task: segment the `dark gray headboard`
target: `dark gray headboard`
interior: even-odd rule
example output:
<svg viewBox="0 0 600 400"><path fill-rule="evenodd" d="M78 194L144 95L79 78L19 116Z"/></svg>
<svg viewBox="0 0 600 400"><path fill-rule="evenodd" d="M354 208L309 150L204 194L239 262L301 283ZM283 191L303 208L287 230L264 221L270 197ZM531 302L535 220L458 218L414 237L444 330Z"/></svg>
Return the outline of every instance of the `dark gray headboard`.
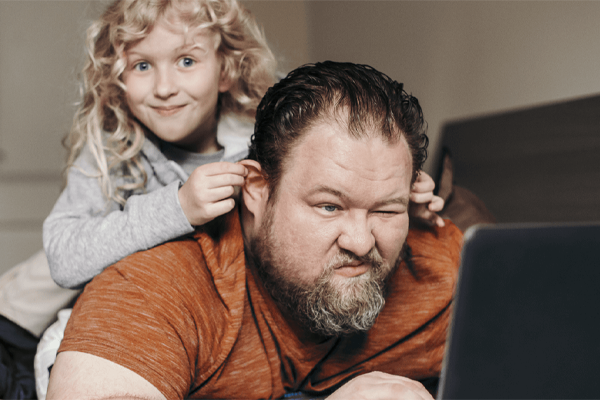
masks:
<svg viewBox="0 0 600 400"><path fill-rule="evenodd" d="M600 95L451 123L444 126L441 139L443 152L448 150L452 156L455 183L472 191L482 200L499 222L541 222L600 221Z"/></svg>

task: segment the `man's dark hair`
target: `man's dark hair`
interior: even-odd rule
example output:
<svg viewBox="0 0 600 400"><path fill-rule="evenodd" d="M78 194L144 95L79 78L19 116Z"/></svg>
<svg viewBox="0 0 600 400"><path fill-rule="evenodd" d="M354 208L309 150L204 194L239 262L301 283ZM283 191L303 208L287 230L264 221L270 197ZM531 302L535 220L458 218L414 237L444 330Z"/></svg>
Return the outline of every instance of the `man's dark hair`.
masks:
<svg viewBox="0 0 600 400"><path fill-rule="evenodd" d="M284 163L293 146L305 131L313 124L325 117L331 117L339 121L347 117L348 129L353 137L359 138L373 133L381 135L384 141L392 143L404 136L412 155L413 173L412 180L414 181L426 158L428 141L422 111L417 99L403 90L403 84L393 80L386 75L367 65L327 61L319 63L304 65L291 72L283 79L268 90L258 106L254 134L252 139L248 158L256 161L260 164L269 185L271 197L275 194L284 168Z"/></svg>

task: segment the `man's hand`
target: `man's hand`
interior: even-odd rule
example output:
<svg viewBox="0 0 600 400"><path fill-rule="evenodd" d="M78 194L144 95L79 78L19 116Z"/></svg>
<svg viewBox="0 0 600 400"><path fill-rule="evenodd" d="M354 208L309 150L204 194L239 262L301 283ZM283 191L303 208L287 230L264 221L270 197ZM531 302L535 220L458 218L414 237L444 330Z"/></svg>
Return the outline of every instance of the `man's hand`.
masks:
<svg viewBox="0 0 600 400"><path fill-rule="evenodd" d="M381 372L372 372L359 376L353 379L344 385L327 398L327 400L354 400L365 399L382 400L386 399L405 400L434 400L431 395L420 382L404 377L389 374Z"/></svg>
<svg viewBox="0 0 600 400"><path fill-rule="evenodd" d="M191 225L196 226L203 225L208 222L221 215L225 214L233 209L235 205L235 201L232 197L235 192L235 186L239 186L243 185L247 170L243 165L226 162L210 163L203 165L194 170L187 181L183 184L178 193L179 199L183 210Z"/></svg>
<svg viewBox="0 0 600 400"><path fill-rule="evenodd" d="M429 175L422 171L421 171L414 184L413 184L410 196L409 213L411 218L417 219L430 225L436 225L440 227L445 226L444 220L435 213L442 210L444 206L444 200L440 197L433 194L435 184L433 180Z"/></svg>

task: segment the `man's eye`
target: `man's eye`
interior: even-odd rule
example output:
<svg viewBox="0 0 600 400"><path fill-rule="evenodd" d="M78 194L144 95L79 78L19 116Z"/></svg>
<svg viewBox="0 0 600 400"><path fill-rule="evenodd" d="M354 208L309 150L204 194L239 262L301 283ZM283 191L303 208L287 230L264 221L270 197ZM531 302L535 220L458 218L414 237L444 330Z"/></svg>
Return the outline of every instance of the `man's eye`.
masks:
<svg viewBox="0 0 600 400"><path fill-rule="evenodd" d="M321 206L321 207L324 211L331 212L335 212L337 209L337 207L333 205L324 205L326 206Z"/></svg>
<svg viewBox="0 0 600 400"><path fill-rule="evenodd" d="M377 214L384 217L392 217L400 213L398 211L390 210L379 210L381 211L376 211Z"/></svg>
<svg viewBox="0 0 600 400"><path fill-rule="evenodd" d="M150 69L150 64L147 62L140 62L134 65L134 67L135 70L142 72L146 71Z"/></svg>
<svg viewBox="0 0 600 400"><path fill-rule="evenodd" d="M188 57L183 57L179 62L179 66L185 68L193 66L195 63L196 62L192 59Z"/></svg>

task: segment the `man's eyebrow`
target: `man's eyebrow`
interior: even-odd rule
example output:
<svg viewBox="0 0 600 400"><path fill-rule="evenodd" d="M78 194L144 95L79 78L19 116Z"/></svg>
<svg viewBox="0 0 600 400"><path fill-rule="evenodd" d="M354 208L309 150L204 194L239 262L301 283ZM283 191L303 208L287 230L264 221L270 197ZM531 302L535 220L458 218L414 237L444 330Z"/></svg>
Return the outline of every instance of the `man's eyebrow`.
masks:
<svg viewBox="0 0 600 400"><path fill-rule="evenodd" d="M409 202L409 198L405 196L406 197L398 197L392 198L379 202L379 206L383 206L393 204L398 204L404 206L408 206Z"/></svg>
<svg viewBox="0 0 600 400"><path fill-rule="evenodd" d="M310 192L310 194L317 193L326 193L333 194L331 195L344 199L348 197L343 193L338 190L332 188L327 186L321 185L316 185Z"/></svg>

